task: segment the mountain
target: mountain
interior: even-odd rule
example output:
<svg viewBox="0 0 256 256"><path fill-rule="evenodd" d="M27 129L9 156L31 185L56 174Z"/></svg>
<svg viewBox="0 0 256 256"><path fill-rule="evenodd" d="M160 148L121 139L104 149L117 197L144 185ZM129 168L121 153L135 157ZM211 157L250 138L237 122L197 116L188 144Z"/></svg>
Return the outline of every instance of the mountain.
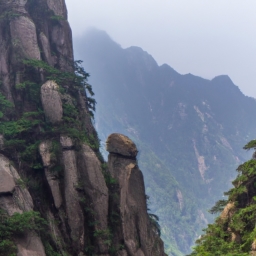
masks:
<svg viewBox="0 0 256 256"><path fill-rule="evenodd" d="M189 252L192 245L201 232L201 228L214 219L207 211L223 194L231 186L230 182L236 175L234 171L237 165L248 158L248 153L242 151L242 147L255 136L256 124L252 110L256 108L256 99L244 96L239 89L228 76L222 75L210 80L204 79L190 74L182 75L166 64L159 66L150 54L138 47L134 46L124 49L110 38L104 31L92 29L82 37L75 39L75 51L77 56L84 61L83 65L90 74L89 83L93 86L97 103L95 123L100 139L104 142L107 134L118 131L132 138L139 147L139 163L143 170L146 184L146 191L151 203L149 207L153 213L159 216L162 229L162 238L164 239L167 252L171 255L183 255Z"/></svg>
<svg viewBox="0 0 256 256"><path fill-rule="evenodd" d="M159 226L157 217L148 212L143 175L138 166L136 157L138 151L136 145L127 137L119 133L112 134L107 138L108 162L104 161L99 149L99 139L92 123L92 118L95 107L92 88L87 82L88 75L78 61L74 62L71 31L67 18L65 0L0 0L0 207L0 256L65 256L88 256L92 255L109 256L165 256L163 243L159 235Z"/></svg>

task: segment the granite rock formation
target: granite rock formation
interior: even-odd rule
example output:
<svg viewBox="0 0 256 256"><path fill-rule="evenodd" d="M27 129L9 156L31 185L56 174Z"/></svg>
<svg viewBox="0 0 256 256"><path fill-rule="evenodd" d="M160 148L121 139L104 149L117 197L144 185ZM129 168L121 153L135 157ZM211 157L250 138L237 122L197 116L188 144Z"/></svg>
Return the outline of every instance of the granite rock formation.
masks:
<svg viewBox="0 0 256 256"><path fill-rule="evenodd" d="M126 137L119 134L110 135L108 142L110 153L108 166L104 161L99 151L99 141L91 121L90 110L93 100L87 96L86 72L78 75L74 72L76 67L73 56L71 31L67 19L67 12L64 0L0 0L0 136L1 140L0 155L0 210L1 224L10 228L11 232L7 234L0 233L0 238L6 243L0 243L0 255L6 255L7 250L20 256L69 255L101 255L158 256L165 255L162 242L148 216L143 176L136 163L137 150L135 144ZM13 226L11 220L18 215L21 227ZM26 213L39 213L40 219L37 214L25 220Z"/></svg>

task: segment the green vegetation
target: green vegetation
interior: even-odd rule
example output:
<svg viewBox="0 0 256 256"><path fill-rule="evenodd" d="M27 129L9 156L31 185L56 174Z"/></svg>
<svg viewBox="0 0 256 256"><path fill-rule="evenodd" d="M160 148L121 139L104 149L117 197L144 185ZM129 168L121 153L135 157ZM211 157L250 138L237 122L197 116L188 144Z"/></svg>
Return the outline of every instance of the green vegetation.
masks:
<svg viewBox="0 0 256 256"><path fill-rule="evenodd" d="M22 213L22 214L18 213L14 213L12 216L8 216L8 214L2 210L0 210L0 256L5 256L7 255L12 256L16 255L16 251L17 249L14 242L14 238L23 234L29 231L40 232L44 230L47 224L45 220L41 218L38 212L31 211Z"/></svg>
<svg viewBox="0 0 256 256"><path fill-rule="evenodd" d="M17 16L18 18L21 14L20 13L8 10L4 12L0 15L0 21L3 20L7 20L9 21L16 18Z"/></svg>
<svg viewBox="0 0 256 256"><path fill-rule="evenodd" d="M10 102L0 93L0 119L3 119L0 123L0 133L4 135L6 150L10 152L14 151L18 153L20 158L23 162L27 162L29 166L35 169L42 168L40 157L38 156L37 149L42 139L50 139L58 138L60 134L65 134L73 138L75 142L87 142L93 148L97 150L99 146L98 138L93 135L86 133L85 125L81 120L81 114L78 110L78 100L80 91L84 93L84 89L93 97L93 92L91 86L87 82L88 75L80 65L80 61L74 62L74 67L75 73L69 72L63 72L49 65L42 61L29 59L22 61L26 68L23 75L24 82L16 84L16 88L23 96L23 101L27 100L34 105L35 110L30 112L26 112L22 110L24 104L21 105L20 111L14 111L14 105ZM40 99L40 89L43 82L37 82L36 72L39 70L44 73L45 79L56 81L59 85L61 94L68 93L72 95L68 103L64 98L63 102L63 123L56 125L49 124L45 118ZM91 116L95 108L96 101L88 96L86 104L90 110ZM31 78L31 71L34 77Z"/></svg>
<svg viewBox="0 0 256 256"><path fill-rule="evenodd" d="M74 149L79 150L82 143L86 143L98 152L99 146L99 142L96 134L89 134L86 125L84 115L86 114L80 105L84 104L90 109L90 114L86 120L90 120L95 109L95 100L87 95L93 96L92 86L87 83L88 75L80 65L80 61L74 63L73 68L74 72L64 72L41 61L29 59L20 61L24 71L20 73L20 83L16 84L14 90L19 96L14 99L14 104L7 100L0 91L0 133L4 138L4 147L5 153L15 166L19 166L22 170L21 179L17 181L17 185L21 188L28 188L35 201L35 205L36 209L43 213L48 209L49 201L48 193L44 183L45 176L44 175L42 161L38 149L40 143L45 140L49 140L52 142L51 151L51 165L50 170L56 178L63 178L62 172L63 168L60 161L61 147L59 141L60 135L66 135L72 138L75 145ZM16 255L16 248L13 240L15 236L22 234L28 231L44 232L41 237L44 244L47 256L57 256L62 255L57 252L52 239L46 231L47 223L41 218L37 212L30 212L22 214L15 214L10 217L2 211L0 211L0 256L5 255ZM52 80L58 83L63 105L63 118L61 122L56 124L52 124L46 119L41 102L41 86L48 80ZM80 189L80 183L76 189ZM80 101L85 99L85 103ZM96 221L92 216L92 221Z"/></svg>
<svg viewBox="0 0 256 256"><path fill-rule="evenodd" d="M13 108L13 104L5 98L5 97L0 91L0 121L7 113L7 111Z"/></svg>
<svg viewBox="0 0 256 256"><path fill-rule="evenodd" d="M228 200L219 200L216 204L210 211L212 213L223 211L221 215L216 219L214 224L210 224L204 231L205 231L201 238L197 240L197 244L192 254L190 255L206 256L211 255L222 256L220 255L239 256L248 255L253 246L256 250L256 229L255 225L256 221L256 160L252 159L242 164L237 168L238 174L237 178L232 182L234 187L224 194L228 195ZM244 148L246 149L255 148L255 141L250 141Z"/></svg>

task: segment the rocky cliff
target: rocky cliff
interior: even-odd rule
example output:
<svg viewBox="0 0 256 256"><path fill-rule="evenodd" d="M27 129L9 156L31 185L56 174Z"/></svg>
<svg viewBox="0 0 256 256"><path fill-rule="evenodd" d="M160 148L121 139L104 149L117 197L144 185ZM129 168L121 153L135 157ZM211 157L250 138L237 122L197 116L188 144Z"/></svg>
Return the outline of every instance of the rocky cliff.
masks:
<svg viewBox="0 0 256 256"><path fill-rule="evenodd" d="M0 255L38 256L77 255L105 255L136 256L165 255L162 242L159 237L157 227L148 215L143 177L136 160L137 150L135 144L128 138L120 134L112 134L108 139L109 162L105 164L99 152L99 142L90 118L96 102L89 95L93 95L91 87L86 81L88 74L73 59L71 31L67 19L67 12L64 0L0 0L0 150Z"/></svg>

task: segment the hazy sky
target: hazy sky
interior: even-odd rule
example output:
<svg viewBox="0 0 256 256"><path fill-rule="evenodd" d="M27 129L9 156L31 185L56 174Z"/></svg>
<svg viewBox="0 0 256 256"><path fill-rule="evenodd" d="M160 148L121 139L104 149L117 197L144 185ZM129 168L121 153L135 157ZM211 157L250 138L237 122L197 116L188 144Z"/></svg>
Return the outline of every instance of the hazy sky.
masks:
<svg viewBox="0 0 256 256"><path fill-rule="evenodd" d="M105 31L118 43L125 48L131 46L139 46L152 55L159 64L167 63L177 71L182 74L190 73L210 79L218 75L227 74L233 81L245 94L256 98L256 0L132 0L66 0L74 39L84 33L88 27L95 27Z"/></svg>

